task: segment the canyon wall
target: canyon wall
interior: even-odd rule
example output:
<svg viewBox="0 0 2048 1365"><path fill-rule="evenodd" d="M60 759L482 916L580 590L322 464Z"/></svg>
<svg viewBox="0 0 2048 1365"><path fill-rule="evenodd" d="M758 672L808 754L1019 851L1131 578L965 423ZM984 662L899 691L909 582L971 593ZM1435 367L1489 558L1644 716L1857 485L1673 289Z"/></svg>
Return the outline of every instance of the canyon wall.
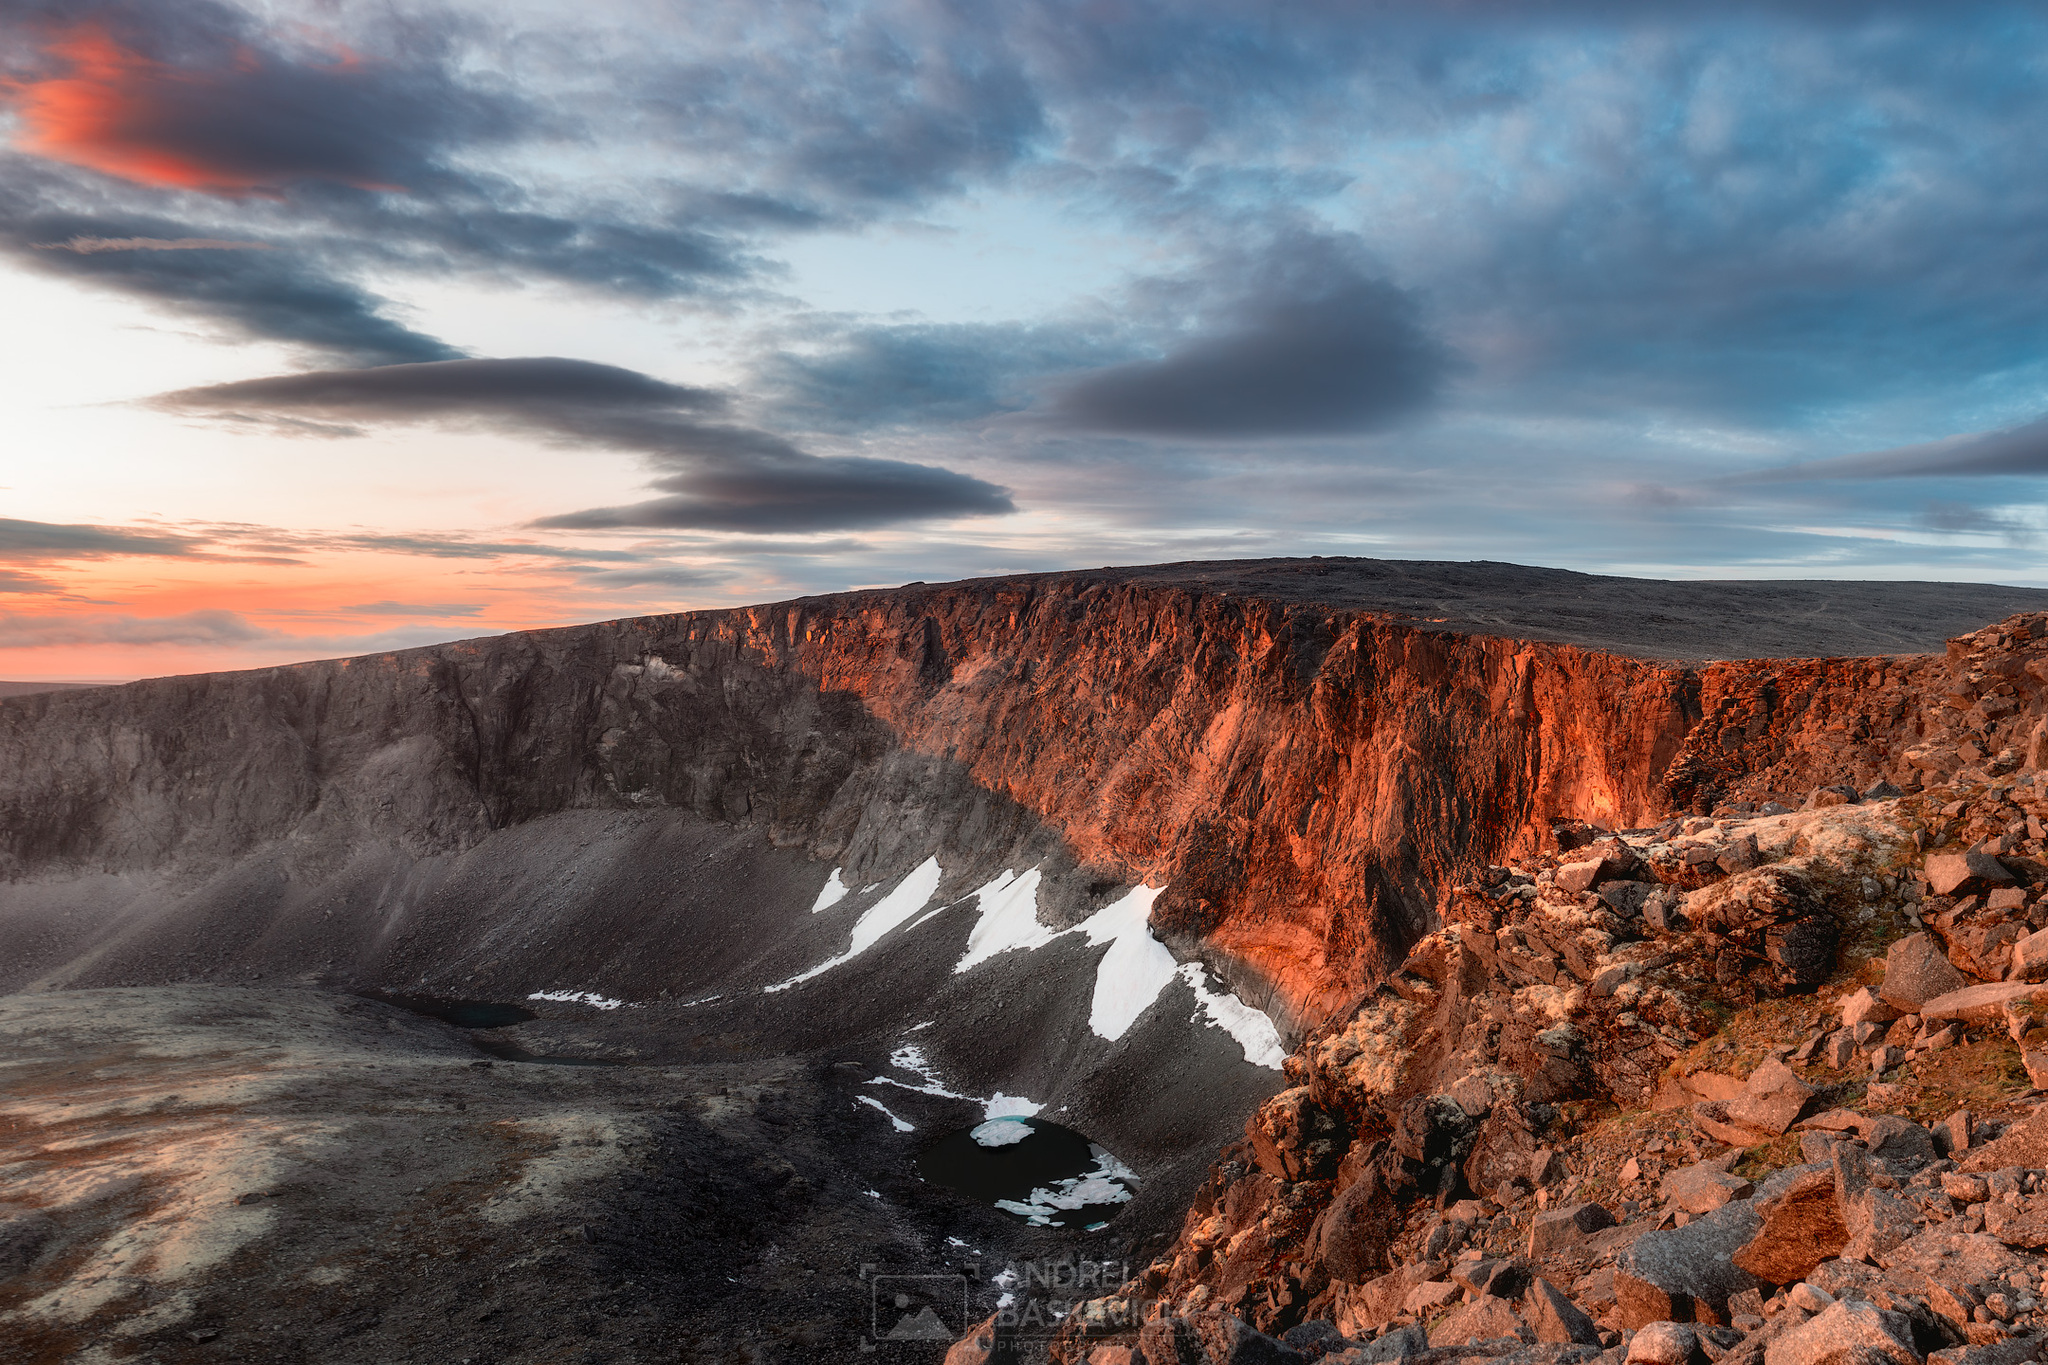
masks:
<svg viewBox="0 0 2048 1365"><path fill-rule="evenodd" d="M1625 828L1734 792L1908 775L1907 750L1961 713L1937 696L1956 666L1941 656L1684 666L1452 629L1357 608L1240 593L1107 570L836 595L751 608L649 617L252 672L185 677L0 700L0 872L16 883L138 870L205 876L264 849L317 878L368 842L425 854L460 849L539 817L574 808L679 808L845 865L849 879L898 874L938 849L1040 847L1091 872L1101 892L1139 880L1167 887L1154 909L1156 932L1185 955L1203 955L1294 1028L1343 1015L1405 955L1459 875L1547 840L1556 817Z"/></svg>

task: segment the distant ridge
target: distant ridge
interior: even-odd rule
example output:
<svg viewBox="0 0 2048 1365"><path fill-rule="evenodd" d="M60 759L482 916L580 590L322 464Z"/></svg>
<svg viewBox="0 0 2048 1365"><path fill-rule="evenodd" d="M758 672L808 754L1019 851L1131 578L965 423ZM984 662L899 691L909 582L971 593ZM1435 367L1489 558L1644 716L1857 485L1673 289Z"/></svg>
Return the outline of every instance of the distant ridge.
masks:
<svg viewBox="0 0 2048 1365"><path fill-rule="evenodd" d="M101 683L32 681L10 681L0 680L0 697L20 696L46 692L110 685Z"/></svg>

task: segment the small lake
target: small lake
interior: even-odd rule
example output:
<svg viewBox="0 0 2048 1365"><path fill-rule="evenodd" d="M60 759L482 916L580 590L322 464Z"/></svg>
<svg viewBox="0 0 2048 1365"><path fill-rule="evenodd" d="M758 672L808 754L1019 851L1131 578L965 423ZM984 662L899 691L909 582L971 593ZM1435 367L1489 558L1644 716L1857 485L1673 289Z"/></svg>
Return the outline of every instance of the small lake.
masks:
<svg viewBox="0 0 2048 1365"><path fill-rule="evenodd" d="M1014 1214L1035 1226L1077 1227L1092 1230L1106 1225L1132 1197L1139 1177L1110 1152L1078 1132L1046 1119L1013 1116L994 1119L942 1136L916 1158L917 1171L925 1179Z"/></svg>
<svg viewBox="0 0 2048 1365"><path fill-rule="evenodd" d="M445 998L370 990L356 992L360 997L378 1001L422 1016L434 1018L474 1033L532 1021L539 1017L535 1012L517 1004ZM533 1053L506 1039L471 1037L471 1043L481 1051L500 1060L518 1063L569 1066L620 1066L630 1064L619 1059L544 1055Z"/></svg>

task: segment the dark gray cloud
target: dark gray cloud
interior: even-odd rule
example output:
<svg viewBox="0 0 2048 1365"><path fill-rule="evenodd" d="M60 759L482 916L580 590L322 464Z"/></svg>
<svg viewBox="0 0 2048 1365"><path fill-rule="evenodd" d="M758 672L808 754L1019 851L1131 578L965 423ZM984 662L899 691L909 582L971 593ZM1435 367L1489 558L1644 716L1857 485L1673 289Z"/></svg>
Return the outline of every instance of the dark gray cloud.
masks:
<svg viewBox="0 0 2048 1365"><path fill-rule="evenodd" d="M31 563L67 559L95 559L124 556L187 556L196 553L204 542L197 538L166 533L81 524L64 524L0 518L0 560Z"/></svg>
<svg viewBox="0 0 2048 1365"><path fill-rule="evenodd" d="M1034 383L1045 376L1122 358L1131 349L1096 329L1057 325L911 323L857 326L829 334L807 350L777 352L758 363L751 382L773 406L779 420L817 431L848 431L969 421L1028 408L1034 400Z"/></svg>
<svg viewBox="0 0 2048 1365"><path fill-rule="evenodd" d="M2019 477L2048 475L2048 416L2015 427L1891 449L1806 462L1735 476L1741 482L1892 479L1938 477Z"/></svg>
<svg viewBox="0 0 2048 1365"><path fill-rule="evenodd" d="M1065 385L1053 408L1058 416L1075 426L1107 431L1195 437L1235 437L1345 432L1378 429L1424 408L1434 398L1451 362L1447 350L1422 331L1412 301L1385 281L1342 275L1302 282L1302 292L1250 299L1215 329L1180 345L1158 360L1133 362L1096 372Z"/></svg>
<svg viewBox="0 0 2048 1365"><path fill-rule="evenodd" d="M811 455L770 432L714 419L730 405L722 393L666 383L626 369L570 359L537 358L459 360L298 374L183 390L151 400L165 409L251 420L278 414L337 422L438 422L488 425L568 444L635 451L662 473L653 486L670 496L628 506L593 509L542 519L535 526L556 529L639 527L733 531L812 531L862 528L943 517L1000 514L1016 510L1007 493L994 485L944 469L892 460Z"/></svg>

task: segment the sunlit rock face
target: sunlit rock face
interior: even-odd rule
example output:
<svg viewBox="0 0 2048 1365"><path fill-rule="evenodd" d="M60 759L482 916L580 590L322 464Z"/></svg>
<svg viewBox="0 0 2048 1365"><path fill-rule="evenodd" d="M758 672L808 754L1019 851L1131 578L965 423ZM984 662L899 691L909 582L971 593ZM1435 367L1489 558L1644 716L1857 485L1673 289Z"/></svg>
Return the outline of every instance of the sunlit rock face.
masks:
<svg viewBox="0 0 2048 1365"><path fill-rule="evenodd" d="M1399 961L1461 872L1545 842L1558 818L1627 827L1768 768L1786 785L1904 772L1937 659L1679 665L1509 637L1517 627L1669 649L1676 606L1643 595L1690 587L1703 653L1753 636L1784 649L1786 630L1751 584L1642 584L1510 567L1284 561L995 579L621 621L314 664L17 698L0 705L0 867L24 884L9 901L39 926L0 984L184 979L217 965L284 971L341 962L414 965L469 954L482 927L410 921L333 932L252 909L251 878L289 905L309 887L410 877L467 878L464 905L489 902L489 870L451 862L544 816L608 811L610 851L564 898L649 905L642 866L669 836L657 821L626 829L618 815L682 812L740 833L753 881L795 891L822 859L864 883L895 877L939 854L947 892L982 884L1002 868L1046 867L1049 917L1075 923L1130 885L1160 887L1153 929L1183 957L1204 956L1291 1028L1340 1013ZM168 959L129 914L111 951L106 921L55 914L86 877L113 878L95 895L132 901L137 877L210 883L202 900L240 927L229 957L184 944ZM1952 588L1940 613L1891 584L1894 599L1810 605L1797 625L1834 648L1974 625L1972 595L2017 590ZM642 989L684 986L639 957L629 965ZM505 952L464 956L483 972Z"/></svg>

